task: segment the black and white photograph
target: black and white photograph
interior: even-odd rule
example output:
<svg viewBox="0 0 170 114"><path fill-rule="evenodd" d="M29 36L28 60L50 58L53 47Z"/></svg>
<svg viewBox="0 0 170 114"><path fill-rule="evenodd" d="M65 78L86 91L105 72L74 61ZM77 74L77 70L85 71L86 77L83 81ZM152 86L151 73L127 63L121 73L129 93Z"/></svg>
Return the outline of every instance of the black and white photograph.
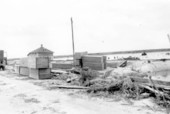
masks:
<svg viewBox="0 0 170 114"><path fill-rule="evenodd" d="M0 0L0 114L170 114L170 0Z"/></svg>

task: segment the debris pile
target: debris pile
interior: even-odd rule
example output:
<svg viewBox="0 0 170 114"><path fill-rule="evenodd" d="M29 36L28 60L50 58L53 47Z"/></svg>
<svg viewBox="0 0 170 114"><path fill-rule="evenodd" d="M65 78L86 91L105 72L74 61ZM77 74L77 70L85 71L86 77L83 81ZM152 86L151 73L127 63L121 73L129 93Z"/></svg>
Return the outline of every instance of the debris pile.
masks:
<svg viewBox="0 0 170 114"><path fill-rule="evenodd" d="M153 80L151 75L149 74L143 73L138 73L133 71L131 72L127 72L125 73L121 72L121 74L116 73L117 68L114 73L110 71L107 71L111 73L105 73L109 76L103 76L105 77L95 79L90 81L89 86L90 88L86 91L89 93L93 93L106 92L110 94L108 95L113 95L118 93L122 96L127 97L125 98L135 99L152 98L154 98L157 104L164 107L168 109L170 108L170 82L165 82L158 80ZM125 75L126 74L128 75Z"/></svg>
<svg viewBox="0 0 170 114"><path fill-rule="evenodd" d="M166 82L159 80L155 80L154 75L153 77L152 73L146 72L140 72L136 70L135 70L131 67L127 67L112 69L107 70L102 76L99 71L91 70L90 68L86 67L84 68L75 68L67 72L57 75L57 79L65 80L66 82L72 84L70 85L75 85L81 87L81 88L86 90L88 94L89 93L96 94L101 92L106 93L108 93L108 95L115 95L119 94L119 95L129 99L137 99L150 98L154 98L156 103L159 105L164 107L168 109L170 108L170 82Z"/></svg>
<svg viewBox="0 0 170 114"><path fill-rule="evenodd" d="M56 69L52 69L51 73L53 77L53 79L65 81L65 84L55 85L54 83L53 88L75 89L82 89L86 91L88 93L90 93L94 95L100 93L102 93L99 95L105 96L106 94L109 96L115 95L122 96L125 98L139 100L137 99L151 98L155 99L155 102L159 105L164 107L168 109L170 109L170 81L166 81L161 78L160 79L156 78L156 72L160 70L158 66L157 65L165 65L164 66L165 67L160 67L161 71L169 69L169 64L165 64L161 62L160 64L157 62L153 63L147 62L143 63L141 62L137 63L137 61L134 66L129 66L125 60L118 68L108 68L102 71L97 71L92 69L88 67L82 67L84 68L76 67L71 69L63 70ZM167 76L163 76L167 79L170 78Z"/></svg>

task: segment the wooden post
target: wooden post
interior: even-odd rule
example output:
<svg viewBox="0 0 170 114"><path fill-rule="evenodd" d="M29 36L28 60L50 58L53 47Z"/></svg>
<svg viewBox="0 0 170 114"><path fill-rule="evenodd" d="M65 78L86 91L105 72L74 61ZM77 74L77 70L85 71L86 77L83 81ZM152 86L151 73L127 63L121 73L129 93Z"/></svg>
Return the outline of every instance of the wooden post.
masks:
<svg viewBox="0 0 170 114"><path fill-rule="evenodd" d="M75 56L74 58L75 53L74 42L74 36L73 25L73 21L71 16L71 24L72 36L72 41L73 53L73 66L75 66L74 61L75 63Z"/></svg>
<svg viewBox="0 0 170 114"><path fill-rule="evenodd" d="M170 43L170 35L168 33L167 36Z"/></svg>

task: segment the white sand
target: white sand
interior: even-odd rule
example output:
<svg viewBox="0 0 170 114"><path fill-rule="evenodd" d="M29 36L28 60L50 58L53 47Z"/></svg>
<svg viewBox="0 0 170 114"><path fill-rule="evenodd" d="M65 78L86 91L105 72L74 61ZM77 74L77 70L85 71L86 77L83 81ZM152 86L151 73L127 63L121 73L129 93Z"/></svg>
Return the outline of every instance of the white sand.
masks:
<svg viewBox="0 0 170 114"><path fill-rule="evenodd" d="M166 112L156 111L155 105L148 100L135 101L134 105L132 105L127 104L127 102L121 101L120 102L108 101L101 99L82 98L76 95L70 95L66 93L68 92L63 92L60 90L48 90L42 87L35 85L28 80L20 80L8 75L14 75L12 74L7 74L6 72L2 71L0 73L0 114L163 114Z"/></svg>

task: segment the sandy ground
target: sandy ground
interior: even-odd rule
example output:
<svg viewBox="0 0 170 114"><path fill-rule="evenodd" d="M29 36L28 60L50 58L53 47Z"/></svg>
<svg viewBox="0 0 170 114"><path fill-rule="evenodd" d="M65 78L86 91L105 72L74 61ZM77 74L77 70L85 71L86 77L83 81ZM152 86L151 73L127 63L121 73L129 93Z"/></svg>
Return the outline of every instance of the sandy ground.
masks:
<svg viewBox="0 0 170 114"><path fill-rule="evenodd" d="M117 102L112 100L86 97L82 97L82 96L71 91L67 93L67 90L59 90L57 89L53 90L49 90L41 86L36 85L31 82L34 82L34 80L22 80L22 78L21 77L17 77L16 74L7 73L6 71L0 71L0 114L164 114L165 112L164 110L160 111L151 101L147 99L140 101L136 101L132 104L122 101ZM44 81L46 80L41 80Z"/></svg>

